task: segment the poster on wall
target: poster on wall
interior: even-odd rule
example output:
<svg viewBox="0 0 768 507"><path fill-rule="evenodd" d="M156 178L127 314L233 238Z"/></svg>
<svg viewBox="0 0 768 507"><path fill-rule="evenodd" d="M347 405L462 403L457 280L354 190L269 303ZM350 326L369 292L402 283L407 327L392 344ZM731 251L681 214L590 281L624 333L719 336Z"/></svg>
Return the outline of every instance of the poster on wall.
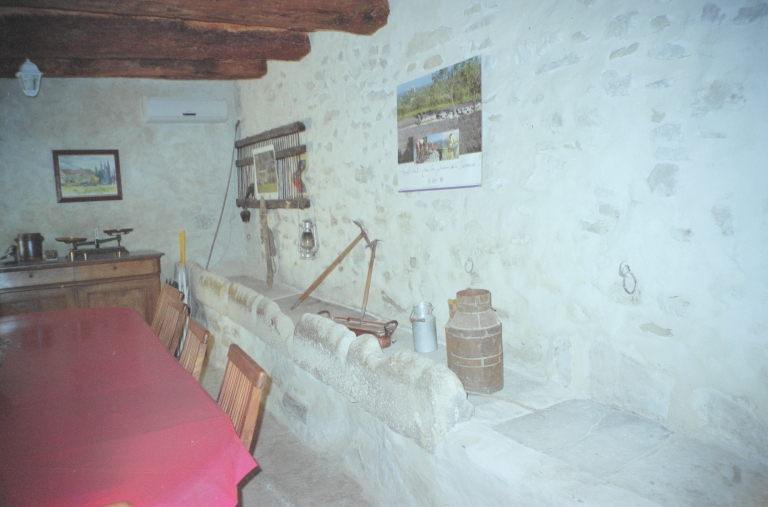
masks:
<svg viewBox="0 0 768 507"><path fill-rule="evenodd" d="M481 57L477 56L397 86L398 171L398 191L403 192L436 189L480 186L482 179L482 114Z"/></svg>
<svg viewBox="0 0 768 507"><path fill-rule="evenodd" d="M277 166L274 147L273 145L269 145L253 149L254 168L256 177L256 198L273 199L277 199L279 194Z"/></svg>

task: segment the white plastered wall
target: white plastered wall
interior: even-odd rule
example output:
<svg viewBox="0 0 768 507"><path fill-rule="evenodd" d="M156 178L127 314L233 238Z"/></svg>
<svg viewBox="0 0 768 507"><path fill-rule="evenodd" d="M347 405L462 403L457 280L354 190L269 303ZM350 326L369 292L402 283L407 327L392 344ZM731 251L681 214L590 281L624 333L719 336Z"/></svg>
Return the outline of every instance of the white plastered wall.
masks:
<svg viewBox="0 0 768 507"><path fill-rule="evenodd" d="M45 238L44 249L57 249L62 257L67 251L67 245L54 241L57 236L82 236L92 240L94 228L105 229L122 227L135 229L122 241L128 250L153 249L167 254L162 258L163 280L173 277L173 262L180 259L179 231L186 230L187 259L206 264L225 194L237 119L233 82L204 82L158 81L139 79L52 79L43 77L39 95L33 98L25 97L16 79L0 79L0 246L3 252L19 233L40 232ZM113 201L57 204L52 150L118 149L124 199ZM229 118L225 123L171 124L145 123L142 101L148 97L223 99L228 102ZM210 270L240 275L249 268L242 254L245 239L234 199L234 179L216 247L212 255Z"/></svg>
<svg viewBox="0 0 768 507"><path fill-rule="evenodd" d="M269 74L259 81L237 83L245 136L299 120L307 124L311 210L269 212L278 247L277 280L301 288L307 287L359 232L350 220L362 220L371 238L384 239L377 249L369 311L407 323L412 304L429 300L435 305L440 338L448 315L446 300L465 287L488 288L503 326L506 368L570 388L574 397L587 397L659 420L668 425L768 451L767 273L761 263L766 244L768 131L766 40L768 9L764 3L720 2L480 1L409 2L392 0L388 25L369 38L333 33L312 33L312 53L299 63L270 63ZM483 183L479 188L398 194L395 97L396 85L478 54L483 56ZM362 297L369 254L360 245L314 294L353 307ZM300 261L295 251L299 221L307 217L317 221L321 245L317 261ZM618 269L627 262L638 282L634 294L626 294ZM248 258L263 259L261 244L248 242Z"/></svg>

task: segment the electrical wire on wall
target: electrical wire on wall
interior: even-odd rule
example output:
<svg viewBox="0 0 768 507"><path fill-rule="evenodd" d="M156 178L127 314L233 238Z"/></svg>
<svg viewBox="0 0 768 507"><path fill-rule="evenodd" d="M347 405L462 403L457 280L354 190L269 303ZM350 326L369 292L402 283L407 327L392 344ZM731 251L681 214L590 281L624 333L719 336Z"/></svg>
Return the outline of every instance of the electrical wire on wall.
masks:
<svg viewBox="0 0 768 507"><path fill-rule="evenodd" d="M229 166L229 174L226 188L219 219L217 225L208 258L206 264L205 269L208 269L221 224L229 191L233 171L236 152L235 143L238 138L240 120L238 120L235 125L235 133L233 143L233 148L231 160Z"/></svg>

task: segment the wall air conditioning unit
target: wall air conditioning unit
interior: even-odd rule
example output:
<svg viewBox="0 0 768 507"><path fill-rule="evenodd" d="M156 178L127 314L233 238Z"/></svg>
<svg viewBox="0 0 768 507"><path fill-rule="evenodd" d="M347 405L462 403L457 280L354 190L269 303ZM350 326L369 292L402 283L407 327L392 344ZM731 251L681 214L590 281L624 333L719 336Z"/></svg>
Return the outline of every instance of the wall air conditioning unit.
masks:
<svg viewBox="0 0 768 507"><path fill-rule="evenodd" d="M228 118L228 108L226 100L202 99L158 98L145 98L145 116L147 123L217 123L226 122Z"/></svg>

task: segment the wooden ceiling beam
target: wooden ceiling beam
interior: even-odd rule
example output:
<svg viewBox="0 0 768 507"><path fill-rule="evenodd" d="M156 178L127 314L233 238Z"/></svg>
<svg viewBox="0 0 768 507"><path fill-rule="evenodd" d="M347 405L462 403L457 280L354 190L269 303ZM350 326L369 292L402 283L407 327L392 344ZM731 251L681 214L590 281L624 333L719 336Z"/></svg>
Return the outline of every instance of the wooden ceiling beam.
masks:
<svg viewBox="0 0 768 507"><path fill-rule="evenodd" d="M185 0L0 0L0 7L19 7L39 9L53 9L77 12L156 17L170 19L192 20L263 27L271 27L297 31L333 30L363 35L369 35L386 25L389 12L388 0Z"/></svg>
<svg viewBox="0 0 768 507"><path fill-rule="evenodd" d="M219 80L258 79L267 74L267 62L263 60L243 61L217 60L175 60L153 59L74 59L36 58L34 62L46 78L88 78L92 77L107 78L113 77L182 80ZM0 78L14 78L25 58L1 58L0 63Z"/></svg>
<svg viewBox="0 0 768 507"><path fill-rule="evenodd" d="M307 33L285 30L249 27L218 23L86 14L51 14L39 15L28 9L0 9L0 58L22 57L40 60L44 58L67 59L157 59L245 61L262 60L299 60L310 52L310 42Z"/></svg>

